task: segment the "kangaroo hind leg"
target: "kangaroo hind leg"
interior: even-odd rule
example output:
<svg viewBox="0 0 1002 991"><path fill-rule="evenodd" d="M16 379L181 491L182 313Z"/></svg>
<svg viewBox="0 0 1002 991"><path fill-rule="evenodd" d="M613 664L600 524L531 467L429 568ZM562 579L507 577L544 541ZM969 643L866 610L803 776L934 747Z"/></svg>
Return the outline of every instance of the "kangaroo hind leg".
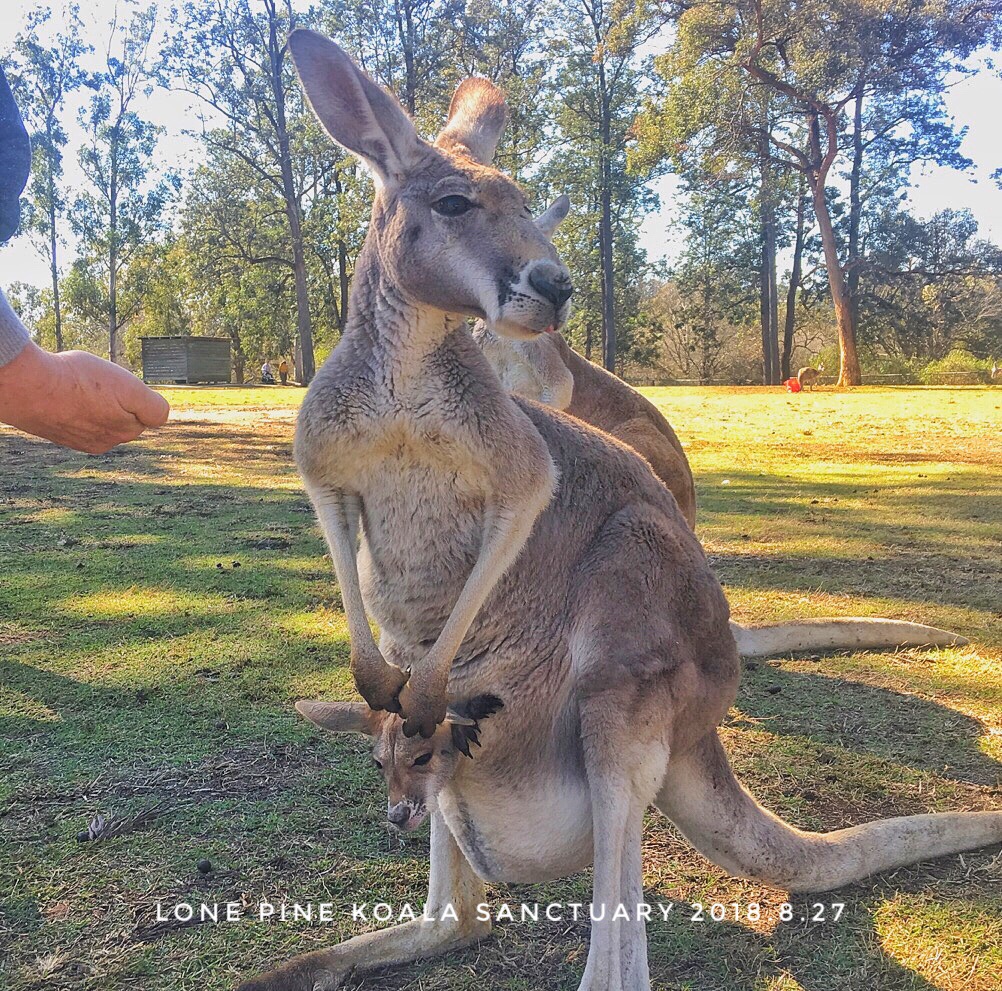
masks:
<svg viewBox="0 0 1002 991"><path fill-rule="evenodd" d="M464 947L490 932L491 923L480 919L476 907L485 901L485 887L470 866L441 816L435 812L431 825L431 865L428 900L424 918L362 934L330 948L305 954L266 974L241 984L237 991L336 991L352 973L408 963Z"/></svg>

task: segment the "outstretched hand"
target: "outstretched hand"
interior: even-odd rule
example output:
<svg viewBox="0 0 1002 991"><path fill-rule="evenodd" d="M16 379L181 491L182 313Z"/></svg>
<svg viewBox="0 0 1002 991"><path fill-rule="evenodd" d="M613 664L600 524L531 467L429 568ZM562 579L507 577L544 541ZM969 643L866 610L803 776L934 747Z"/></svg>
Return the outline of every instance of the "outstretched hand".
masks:
<svg viewBox="0 0 1002 991"><path fill-rule="evenodd" d="M93 454L102 453L119 444L135 439L147 428L163 426L171 410L166 400L125 369L86 352L76 351L51 354L29 343L14 360L0 369L0 421L67 447Z"/></svg>

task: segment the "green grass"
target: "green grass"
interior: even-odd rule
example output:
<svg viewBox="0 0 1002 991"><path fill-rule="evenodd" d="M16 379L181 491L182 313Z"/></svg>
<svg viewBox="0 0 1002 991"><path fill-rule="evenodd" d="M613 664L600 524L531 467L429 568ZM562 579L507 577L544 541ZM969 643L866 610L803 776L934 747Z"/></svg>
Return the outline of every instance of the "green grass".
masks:
<svg viewBox="0 0 1002 991"><path fill-rule="evenodd" d="M290 703L301 696L351 694L346 627L322 542L291 462L291 428L301 389L165 389L178 415L170 428L102 458L74 455L10 432L0 432L0 923L0 988L166 991L223 989L267 964L353 935L352 901L422 900L427 876L427 834L397 843L383 825L384 795L361 740L322 738L296 718ZM752 665L723 733L740 775L766 804L802 827L830 828L878 816L932 810L1002 808L1002 439L1002 389L896 389L798 395L754 389L652 389L686 445L700 488L699 530L738 618L757 620L824 614L885 615L960 629L973 639L964 649L792 659ZM653 987L710 991L995 990L1002 972L1002 859L997 848L904 870L818 900L847 903L839 923L803 924L774 920L784 893L726 877L688 849L664 821L651 816L644 854L649 901L761 903L760 921L651 924ZM583 965L588 928L507 923L476 950L348 984L383 989L575 989ZM333 924L254 922L156 930L155 903L280 900L334 903ZM131 833L95 844L75 841L95 814L129 816L160 802L161 816ZM587 875L548 885L491 888L494 901L588 899ZM202 857L214 866L205 878L195 868Z"/></svg>

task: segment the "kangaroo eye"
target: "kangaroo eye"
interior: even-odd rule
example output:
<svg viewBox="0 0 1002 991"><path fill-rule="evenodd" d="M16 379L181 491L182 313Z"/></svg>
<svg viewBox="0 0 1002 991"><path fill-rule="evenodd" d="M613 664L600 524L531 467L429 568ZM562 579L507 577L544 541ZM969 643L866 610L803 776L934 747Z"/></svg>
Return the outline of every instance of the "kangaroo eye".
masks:
<svg viewBox="0 0 1002 991"><path fill-rule="evenodd" d="M455 194L443 197L433 203L432 208L435 212L447 217L455 217L466 213L474 207L474 203L462 195Z"/></svg>
<svg viewBox="0 0 1002 991"><path fill-rule="evenodd" d="M432 753L430 752L420 756L414 760L413 765L418 766L426 765L430 761L432 757Z"/></svg>
<svg viewBox="0 0 1002 991"><path fill-rule="evenodd" d="M379 760L374 758L373 761L374 766L378 769L382 770L383 769L383 765Z"/></svg>

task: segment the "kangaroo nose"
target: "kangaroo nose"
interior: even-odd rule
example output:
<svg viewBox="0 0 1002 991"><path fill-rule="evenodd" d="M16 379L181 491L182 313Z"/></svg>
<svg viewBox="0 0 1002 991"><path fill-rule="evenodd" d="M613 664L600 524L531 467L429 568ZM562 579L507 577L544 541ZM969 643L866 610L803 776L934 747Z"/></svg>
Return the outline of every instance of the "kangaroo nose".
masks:
<svg viewBox="0 0 1002 991"><path fill-rule="evenodd" d="M529 273L529 283L540 295L552 303L555 309L559 310L571 296L573 292L573 287L569 277L560 267L554 264L542 264L534 267Z"/></svg>
<svg viewBox="0 0 1002 991"><path fill-rule="evenodd" d="M399 826L405 824L410 817L410 810L403 802L389 809L386 816L391 824Z"/></svg>

